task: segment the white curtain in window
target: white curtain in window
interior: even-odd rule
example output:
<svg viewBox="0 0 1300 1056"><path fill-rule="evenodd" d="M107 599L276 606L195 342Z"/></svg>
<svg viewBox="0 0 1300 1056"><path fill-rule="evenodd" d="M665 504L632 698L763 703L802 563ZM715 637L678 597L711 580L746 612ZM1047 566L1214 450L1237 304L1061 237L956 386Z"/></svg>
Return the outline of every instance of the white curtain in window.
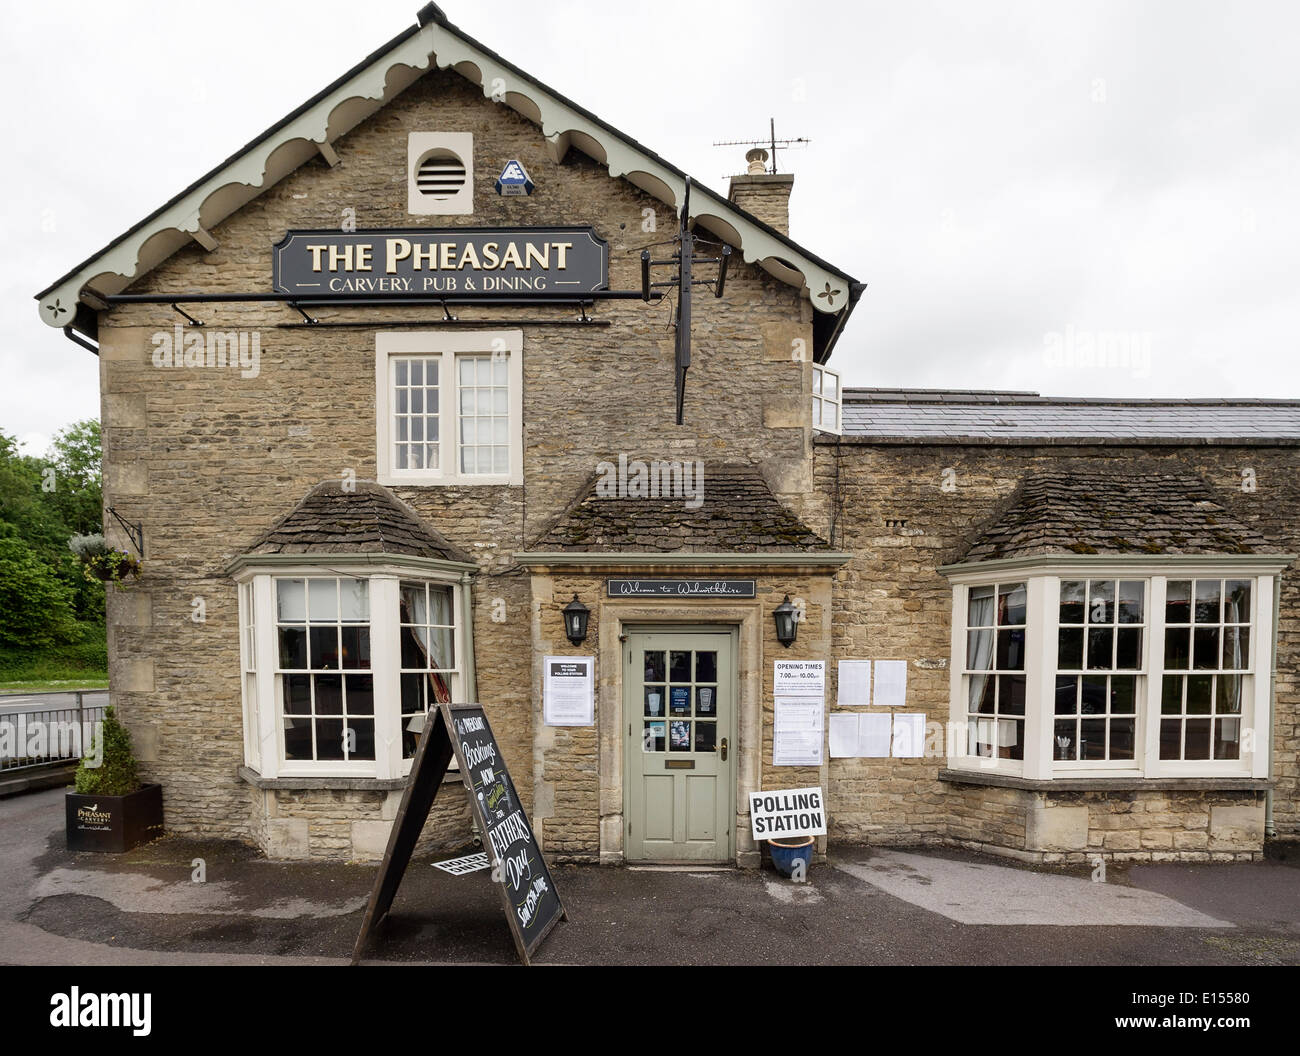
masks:
<svg viewBox="0 0 1300 1056"><path fill-rule="evenodd" d="M427 588L422 585L418 587L402 587L402 593L408 621L416 626L403 628L412 634L424 655L428 668L437 669L451 667L451 631L430 624L452 624L450 590L438 588ZM432 701L436 703L451 702L451 692L446 679L435 670L430 672L429 677Z"/></svg>
<svg viewBox="0 0 1300 1056"><path fill-rule="evenodd" d="M990 669L995 641L995 630L975 633L973 643L968 634L968 647L971 653L967 658L967 668L985 672ZM968 612L968 627L990 627L994 622L993 618L995 598L991 591L987 597L971 595ZM970 705L974 706L982 697L989 674L971 674Z"/></svg>

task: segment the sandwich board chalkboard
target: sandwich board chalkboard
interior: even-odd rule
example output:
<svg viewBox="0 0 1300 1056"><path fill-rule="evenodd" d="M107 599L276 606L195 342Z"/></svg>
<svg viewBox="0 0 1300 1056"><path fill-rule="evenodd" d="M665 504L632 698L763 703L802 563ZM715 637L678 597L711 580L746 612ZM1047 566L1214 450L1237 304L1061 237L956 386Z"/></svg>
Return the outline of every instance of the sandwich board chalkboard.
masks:
<svg viewBox="0 0 1300 1056"><path fill-rule="evenodd" d="M490 860L519 956L525 965L558 921L568 919L548 868L531 829L481 704L441 704L431 711L413 762L411 773L366 910L351 961L356 965L373 931L388 912L438 790L454 755Z"/></svg>

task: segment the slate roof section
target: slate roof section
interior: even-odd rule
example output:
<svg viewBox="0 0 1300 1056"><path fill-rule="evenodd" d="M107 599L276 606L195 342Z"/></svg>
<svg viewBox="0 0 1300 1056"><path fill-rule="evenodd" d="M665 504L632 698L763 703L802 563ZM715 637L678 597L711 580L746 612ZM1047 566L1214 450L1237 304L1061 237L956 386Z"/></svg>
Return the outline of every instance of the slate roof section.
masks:
<svg viewBox="0 0 1300 1056"><path fill-rule="evenodd" d="M356 480L354 490L346 491L339 480L329 480L315 486L289 514L257 540L247 553L251 555L288 554L318 555L331 554L391 554L472 563L472 558L447 540L386 488L374 482Z"/></svg>
<svg viewBox="0 0 1300 1056"><path fill-rule="evenodd" d="M1207 483L1191 474L1107 472L1063 469L1027 475L1005 510L984 527L962 561L978 561L1049 554L1219 555L1230 554L1266 554L1278 552L1257 531L1238 520L1219 503Z"/></svg>
<svg viewBox="0 0 1300 1056"><path fill-rule="evenodd" d="M751 465L704 465L702 487L703 503L691 510L683 497L607 497L598 493L599 474L592 478L569 509L528 549L541 552L736 553L804 553L833 552L828 543L804 524L774 496L759 470Z"/></svg>
<svg viewBox="0 0 1300 1056"><path fill-rule="evenodd" d="M1300 400L1191 399L1131 400L1047 397L1029 392L845 388L843 412L844 440L871 443L936 443L954 441L981 443L1081 443L1300 444Z"/></svg>

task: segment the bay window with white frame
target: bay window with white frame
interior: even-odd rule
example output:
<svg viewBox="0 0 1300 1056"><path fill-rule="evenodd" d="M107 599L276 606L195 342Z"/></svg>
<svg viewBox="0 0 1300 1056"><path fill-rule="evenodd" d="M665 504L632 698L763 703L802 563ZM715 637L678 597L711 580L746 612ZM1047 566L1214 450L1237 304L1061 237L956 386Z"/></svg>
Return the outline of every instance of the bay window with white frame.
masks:
<svg viewBox="0 0 1300 1056"><path fill-rule="evenodd" d="M263 778L322 777L398 778L408 773L429 709L439 704L466 701L465 628L468 582L462 571L360 564L353 570L341 559L328 569L309 565L243 569L238 590L244 684L245 763Z"/></svg>
<svg viewBox="0 0 1300 1056"><path fill-rule="evenodd" d="M376 449L379 483L387 484L522 485L522 331L459 331L451 332L389 332L376 334Z"/></svg>
<svg viewBox="0 0 1300 1056"><path fill-rule="evenodd" d="M1235 562L1230 558L1217 565L1212 560L1135 563L1095 559L1030 562L1024 559L949 567L953 609L949 769L1037 780L1097 778L1264 778L1268 772L1275 589L1281 566L1262 559Z"/></svg>

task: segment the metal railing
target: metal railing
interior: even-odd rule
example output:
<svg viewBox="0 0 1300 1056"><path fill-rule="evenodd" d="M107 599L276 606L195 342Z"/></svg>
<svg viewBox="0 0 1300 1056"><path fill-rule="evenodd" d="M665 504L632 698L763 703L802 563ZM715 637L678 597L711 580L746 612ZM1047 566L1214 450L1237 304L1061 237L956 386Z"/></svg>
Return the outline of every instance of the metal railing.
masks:
<svg viewBox="0 0 1300 1056"><path fill-rule="evenodd" d="M94 748L101 735L105 705L84 706L82 691L75 694L75 704L69 707L10 710L0 710L0 775L61 762L75 762Z"/></svg>

